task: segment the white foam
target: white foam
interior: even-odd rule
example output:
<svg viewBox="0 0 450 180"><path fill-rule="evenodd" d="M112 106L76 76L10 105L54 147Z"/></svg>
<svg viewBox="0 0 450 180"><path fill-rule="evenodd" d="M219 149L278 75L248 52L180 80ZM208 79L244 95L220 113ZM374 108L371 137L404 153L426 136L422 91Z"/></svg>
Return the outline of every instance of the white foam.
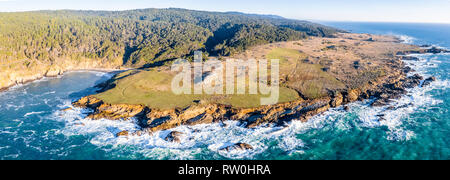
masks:
<svg viewBox="0 0 450 180"><path fill-rule="evenodd" d="M389 128L388 137L386 137L390 140L394 140L405 141L409 140L415 136L414 132L406 129L403 126L403 124L408 117L413 113L417 112L418 108L425 107L434 106L443 103L443 101L434 98L429 92L437 89L444 90L450 88L450 81L446 80L441 80L439 79L430 85L426 87L416 87L412 89L408 90L408 94L399 99L395 100L387 106L382 108L386 108L391 106L396 107L392 110L389 110L377 108L373 108L371 116L373 117L373 114L383 114L385 120L380 122L380 126L386 126ZM436 57L430 58L429 55L411 55L419 58L419 61L406 61L404 62L417 71L409 74L419 74L425 77L425 78L430 77L429 70L433 68L437 68L441 62Z"/></svg>
<svg viewBox="0 0 450 180"><path fill-rule="evenodd" d="M104 71L88 70L75 70L73 71L69 71L66 73L65 74L75 73L86 72L91 73L99 77L104 77L102 76L111 77L115 74L114 73L110 73L114 71L108 72L109 71Z"/></svg>
<svg viewBox="0 0 450 180"><path fill-rule="evenodd" d="M25 114L24 117L28 117L32 115L35 115L44 113L44 111L40 111L38 112L30 112Z"/></svg>
<svg viewBox="0 0 450 180"><path fill-rule="evenodd" d="M393 35L399 38L402 42L402 43L409 44L413 44L416 39L416 38L410 36L404 35Z"/></svg>
<svg viewBox="0 0 450 180"><path fill-rule="evenodd" d="M130 146L131 147L139 147L139 152L149 158L162 159L193 159L195 155L207 149L212 152L225 158L238 159L246 159L262 153L267 150L270 141L276 140L281 142L280 148L286 151L299 152L304 145L302 141L296 138L297 131L300 126L291 126L285 129L278 127L265 126L253 129L249 129L239 126L239 123L235 121L227 121L222 124L207 124L192 126L181 126L170 130L157 132L140 136L132 135L125 137L116 137L117 133L125 130L132 133L140 129L133 120L123 121L114 121L103 119L94 121L85 118L88 111L74 107L73 110L55 112L53 116L57 120L66 122L66 127L58 132L67 136L80 135L92 135L90 142L95 145L103 147L109 146L116 147ZM234 150L230 152L219 150L226 146L235 143L246 143L251 145L254 149L244 151L238 150ZM184 133L180 136L181 143L169 142L163 139L172 131L176 131ZM306 124L299 122L292 122L292 124L297 124L303 126Z"/></svg>
<svg viewBox="0 0 450 180"><path fill-rule="evenodd" d="M41 96L47 95L54 94L57 92L55 91L48 91L50 92L43 93Z"/></svg>
<svg viewBox="0 0 450 180"><path fill-rule="evenodd" d="M7 110L14 109L16 111L17 111L25 107L25 106L24 102L20 102L22 103L15 105L17 104L6 104L6 106Z"/></svg>

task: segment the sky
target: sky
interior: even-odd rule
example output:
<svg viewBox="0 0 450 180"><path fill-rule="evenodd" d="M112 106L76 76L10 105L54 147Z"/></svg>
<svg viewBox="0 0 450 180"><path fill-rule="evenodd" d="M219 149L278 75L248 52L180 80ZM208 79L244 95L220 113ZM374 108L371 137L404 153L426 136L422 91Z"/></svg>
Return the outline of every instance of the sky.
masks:
<svg viewBox="0 0 450 180"><path fill-rule="evenodd" d="M0 0L0 11L4 12L19 11L42 10L74 9L79 10L121 10L151 8L183 8L196 10L217 11L223 12L230 11L237 11L247 13L280 15L287 18L296 19L318 21L355 21L378 22L413 22L436 23L450 23L450 0L220 0L222 1L214 0Z"/></svg>

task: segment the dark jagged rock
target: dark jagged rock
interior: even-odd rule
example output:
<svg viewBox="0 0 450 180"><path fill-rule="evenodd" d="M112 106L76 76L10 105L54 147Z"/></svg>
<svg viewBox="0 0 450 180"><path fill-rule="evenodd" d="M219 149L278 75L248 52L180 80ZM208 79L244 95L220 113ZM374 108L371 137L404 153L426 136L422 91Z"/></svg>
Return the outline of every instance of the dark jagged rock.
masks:
<svg viewBox="0 0 450 180"><path fill-rule="evenodd" d="M395 110L396 109L395 106L389 106L389 107L385 109L387 110Z"/></svg>
<svg viewBox="0 0 450 180"><path fill-rule="evenodd" d="M375 107L379 107L388 105L392 100L393 99L398 99L402 97L403 95L407 94L407 90L405 89L412 88L419 86L421 82L423 79L423 77L417 74L414 75L400 80L394 83L386 84L376 92L371 92L371 95L377 98L371 105L371 106Z"/></svg>
<svg viewBox="0 0 450 180"><path fill-rule="evenodd" d="M426 81L425 79L422 85L422 87L425 87L431 85L431 83L436 81L436 77L429 77L431 78L427 78Z"/></svg>
<svg viewBox="0 0 450 180"><path fill-rule="evenodd" d="M426 50L426 53L438 54L441 53L446 53L450 52L450 51L442 49L436 47L432 47L432 48Z"/></svg>
<svg viewBox="0 0 450 180"><path fill-rule="evenodd" d="M343 98L344 98L342 94L339 92L334 92L333 94L333 98L330 104L333 108L341 106L344 100Z"/></svg>
<svg viewBox="0 0 450 180"><path fill-rule="evenodd" d="M375 41L372 37L368 39L365 41L371 42L375 42Z"/></svg>
<svg viewBox="0 0 450 180"><path fill-rule="evenodd" d="M423 79L423 77L417 74L413 75L415 76L408 77L405 81L404 79L403 86L403 88L413 88L419 86L421 82Z"/></svg>
<svg viewBox="0 0 450 180"><path fill-rule="evenodd" d="M418 57L410 56L401 56L402 61L403 60L412 61L417 61L420 59Z"/></svg>
<svg viewBox="0 0 450 180"><path fill-rule="evenodd" d="M165 140L169 142L181 143L180 136L184 134L181 132L175 131L170 132L166 137Z"/></svg>
<svg viewBox="0 0 450 180"><path fill-rule="evenodd" d="M350 111L350 107L348 106L344 106L344 110L348 112Z"/></svg>
<svg viewBox="0 0 450 180"><path fill-rule="evenodd" d="M247 150L251 150L254 148L250 145L245 143L236 143L236 144L228 146L225 147L220 149L220 151L226 151L230 152L228 151L238 150L243 151Z"/></svg>
<svg viewBox="0 0 450 180"><path fill-rule="evenodd" d="M415 72L415 70L408 66L406 66L403 70L404 73L407 74L411 72Z"/></svg>
<svg viewBox="0 0 450 180"><path fill-rule="evenodd" d="M372 103L371 106L375 107L379 107L388 105L390 101L391 100L385 99L378 99Z"/></svg>
<svg viewBox="0 0 450 180"><path fill-rule="evenodd" d="M92 98L88 96L89 97L84 97L77 101L73 103L73 106L83 108L95 109L99 107L99 106L103 104L103 100L102 102L101 100L96 98Z"/></svg>

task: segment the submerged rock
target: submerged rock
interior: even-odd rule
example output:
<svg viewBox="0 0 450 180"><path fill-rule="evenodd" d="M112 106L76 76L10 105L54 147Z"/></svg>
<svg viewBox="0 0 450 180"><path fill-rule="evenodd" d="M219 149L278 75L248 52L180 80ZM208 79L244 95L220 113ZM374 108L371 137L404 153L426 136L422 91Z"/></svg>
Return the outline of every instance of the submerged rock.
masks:
<svg viewBox="0 0 450 180"><path fill-rule="evenodd" d="M125 136L129 136L129 132L127 131L122 131L116 134L117 137Z"/></svg>
<svg viewBox="0 0 450 180"><path fill-rule="evenodd" d="M67 108L60 111L66 112L72 110L73 110L73 108L69 108L71 107Z"/></svg>
<svg viewBox="0 0 450 180"><path fill-rule="evenodd" d="M428 86L432 84L431 83L436 81L437 80L436 77L429 77L431 78L427 78L426 81L425 79L422 85L422 87Z"/></svg>
<svg viewBox="0 0 450 180"><path fill-rule="evenodd" d="M432 47L432 48L426 50L426 53L438 54L441 53L447 53L450 51L442 49L436 47Z"/></svg>
<svg viewBox="0 0 450 180"><path fill-rule="evenodd" d="M238 143L228 146L225 147L220 149L220 151L227 151L229 152L235 150L245 151L246 150L250 150L254 149L251 145L244 143Z"/></svg>
<svg viewBox="0 0 450 180"><path fill-rule="evenodd" d="M184 134L181 132L175 131L170 132L167 136L166 135L165 141L179 143L181 142L180 137L180 136Z"/></svg>
<svg viewBox="0 0 450 180"><path fill-rule="evenodd" d="M401 56L402 61L403 60L412 61L417 61L420 59L418 57L410 56Z"/></svg>
<svg viewBox="0 0 450 180"><path fill-rule="evenodd" d="M376 107L380 107L388 105L390 101L387 99L377 99L376 101L371 104L371 106Z"/></svg>
<svg viewBox="0 0 450 180"><path fill-rule="evenodd" d="M347 113L348 112L350 111L350 107L349 106L345 106L344 109Z"/></svg>

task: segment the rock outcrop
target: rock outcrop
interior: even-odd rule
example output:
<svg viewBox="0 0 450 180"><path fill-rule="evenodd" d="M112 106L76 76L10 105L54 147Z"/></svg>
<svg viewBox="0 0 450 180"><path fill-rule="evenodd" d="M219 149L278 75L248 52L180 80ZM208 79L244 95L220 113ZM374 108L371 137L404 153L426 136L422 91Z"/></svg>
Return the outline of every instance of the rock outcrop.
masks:
<svg viewBox="0 0 450 180"><path fill-rule="evenodd" d="M96 98L93 98L89 96L88 97L84 97L77 101L71 104L75 107L84 108L95 109L104 103L100 100Z"/></svg>
<svg viewBox="0 0 450 180"><path fill-rule="evenodd" d="M169 142L173 142L178 143L182 142L180 140L180 136L184 134L182 133L177 131L173 131L171 132L166 136L165 140Z"/></svg>
<svg viewBox="0 0 450 180"><path fill-rule="evenodd" d="M245 143L237 143L235 144L221 148L221 149L218 150L221 151L228 151L228 152L236 150L242 151L255 149L250 145Z"/></svg>
<svg viewBox="0 0 450 180"><path fill-rule="evenodd" d="M16 62L12 62L8 64L3 64L8 68L4 68L0 73L0 91L8 89L9 87L34 81L39 80L45 77L56 77L63 74L68 71L85 70L109 71L121 69L121 64L113 63L105 63L100 60L92 59L85 59L78 61L71 60L68 57L66 58L57 59L56 63L52 64L47 62L35 62L32 60L28 60L26 61L34 62L27 66L23 65L20 61Z"/></svg>
<svg viewBox="0 0 450 180"><path fill-rule="evenodd" d="M436 81L436 77L431 77L429 78L428 78L425 80L424 81L422 84L422 88L423 87L431 85L431 83Z"/></svg>
<svg viewBox="0 0 450 180"><path fill-rule="evenodd" d="M335 92L334 94L333 92L333 97L330 104L332 108L338 107L342 105L344 101L344 99L343 95L339 92Z"/></svg>
<svg viewBox="0 0 450 180"><path fill-rule="evenodd" d="M300 100L300 101L286 103L269 106L264 106L256 108L234 108L229 106L216 104L202 104L194 105L186 109L161 110L155 109L151 109L142 105L113 104L115 105L108 104L93 96L87 96L73 103L74 107L89 108L95 110L87 116L94 120L101 119L122 120L130 118L136 118L142 128L152 132L174 128L178 126L185 125L190 126L200 124L218 123L224 120L234 120L239 121L248 128L252 128L263 124L270 123L281 125L293 119L298 118L305 121L312 116L330 109L330 98L326 98L309 101Z"/></svg>
<svg viewBox="0 0 450 180"><path fill-rule="evenodd" d="M434 47L424 49L420 49L416 50L406 51L398 52L397 55L403 55L401 56L412 54L424 54L429 53L433 54L446 53L450 53L450 51L448 50L436 47L432 46ZM403 60L418 60L417 58L408 56L405 56Z"/></svg>
<svg viewBox="0 0 450 180"><path fill-rule="evenodd" d="M116 134L117 137L125 136L129 136L129 132L127 131L122 131Z"/></svg>

